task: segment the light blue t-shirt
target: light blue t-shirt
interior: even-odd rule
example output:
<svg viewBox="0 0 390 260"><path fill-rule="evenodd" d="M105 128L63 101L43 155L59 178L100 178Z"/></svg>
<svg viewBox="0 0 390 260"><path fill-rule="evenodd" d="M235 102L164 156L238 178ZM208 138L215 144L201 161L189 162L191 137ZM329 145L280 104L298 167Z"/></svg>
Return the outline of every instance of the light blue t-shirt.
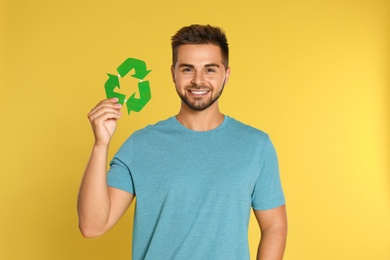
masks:
<svg viewBox="0 0 390 260"><path fill-rule="evenodd" d="M113 158L108 175L108 185L135 194L136 200L133 234L133 260L147 259L154 260L188 259L237 260L249 259L248 229L251 207L257 210L264 210L282 206L285 202L280 180L276 153L268 135L259 130L241 123L230 117L225 116L223 123L217 128L210 131L200 132L190 130L182 125L173 117L133 133Z"/></svg>

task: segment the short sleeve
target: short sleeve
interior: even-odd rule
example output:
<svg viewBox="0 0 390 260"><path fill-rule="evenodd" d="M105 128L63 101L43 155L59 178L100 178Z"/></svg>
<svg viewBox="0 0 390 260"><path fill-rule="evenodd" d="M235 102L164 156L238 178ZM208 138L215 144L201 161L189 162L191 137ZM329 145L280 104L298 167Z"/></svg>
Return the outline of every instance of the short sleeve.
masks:
<svg viewBox="0 0 390 260"><path fill-rule="evenodd" d="M256 210L265 210L275 208L281 206L285 204L285 199L284 194L281 183L277 155L275 149L271 141L268 136L262 144L261 160L260 167L260 172L258 180L256 182L254 190L252 196L252 207Z"/></svg>
<svg viewBox="0 0 390 260"><path fill-rule="evenodd" d="M130 168L133 152L133 147L131 138L129 138L122 146L115 155L110 164L110 168L107 174L107 182L108 186L120 189L126 191L130 193L135 194L135 190Z"/></svg>

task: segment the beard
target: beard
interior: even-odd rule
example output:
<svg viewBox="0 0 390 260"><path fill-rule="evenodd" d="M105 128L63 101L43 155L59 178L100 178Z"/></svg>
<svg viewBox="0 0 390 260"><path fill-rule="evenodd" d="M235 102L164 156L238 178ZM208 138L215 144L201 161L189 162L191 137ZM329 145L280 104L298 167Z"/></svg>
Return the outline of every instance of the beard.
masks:
<svg viewBox="0 0 390 260"><path fill-rule="evenodd" d="M202 111L206 109L216 102L222 94L223 90L224 90L225 82L224 82L221 89L214 97L212 95L209 99L205 100L201 99L203 98L193 98L191 101L184 93L184 95L178 92L176 88L176 90L179 96L184 103L191 109L195 111ZM193 88L196 88L201 89L201 87L199 86L194 85Z"/></svg>

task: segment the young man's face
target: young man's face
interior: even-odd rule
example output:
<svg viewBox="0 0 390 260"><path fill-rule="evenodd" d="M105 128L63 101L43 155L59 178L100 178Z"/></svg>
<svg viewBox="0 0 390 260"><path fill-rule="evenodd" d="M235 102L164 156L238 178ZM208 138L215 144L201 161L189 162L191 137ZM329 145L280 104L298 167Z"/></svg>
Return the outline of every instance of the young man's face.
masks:
<svg viewBox="0 0 390 260"><path fill-rule="evenodd" d="M222 93L224 86L227 82L230 74L230 69L225 67L222 63L222 57L220 49L218 46L211 44L203 44L195 45L189 44L180 46L177 53L177 62L171 68L173 80L175 82L176 90L182 101L182 105L186 105L193 110L198 111L202 111L215 104Z"/></svg>

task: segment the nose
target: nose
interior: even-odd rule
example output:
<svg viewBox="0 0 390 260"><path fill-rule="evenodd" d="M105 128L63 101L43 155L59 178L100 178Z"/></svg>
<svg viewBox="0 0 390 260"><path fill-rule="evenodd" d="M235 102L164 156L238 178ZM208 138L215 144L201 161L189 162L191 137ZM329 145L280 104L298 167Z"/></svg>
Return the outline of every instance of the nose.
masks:
<svg viewBox="0 0 390 260"><path fill-rule="evenodd" d="M203 73L199 72L195 72L193 77L191 81L191 83L196 85L198 86L202 86L205 82L204 76Z"/></svg>

